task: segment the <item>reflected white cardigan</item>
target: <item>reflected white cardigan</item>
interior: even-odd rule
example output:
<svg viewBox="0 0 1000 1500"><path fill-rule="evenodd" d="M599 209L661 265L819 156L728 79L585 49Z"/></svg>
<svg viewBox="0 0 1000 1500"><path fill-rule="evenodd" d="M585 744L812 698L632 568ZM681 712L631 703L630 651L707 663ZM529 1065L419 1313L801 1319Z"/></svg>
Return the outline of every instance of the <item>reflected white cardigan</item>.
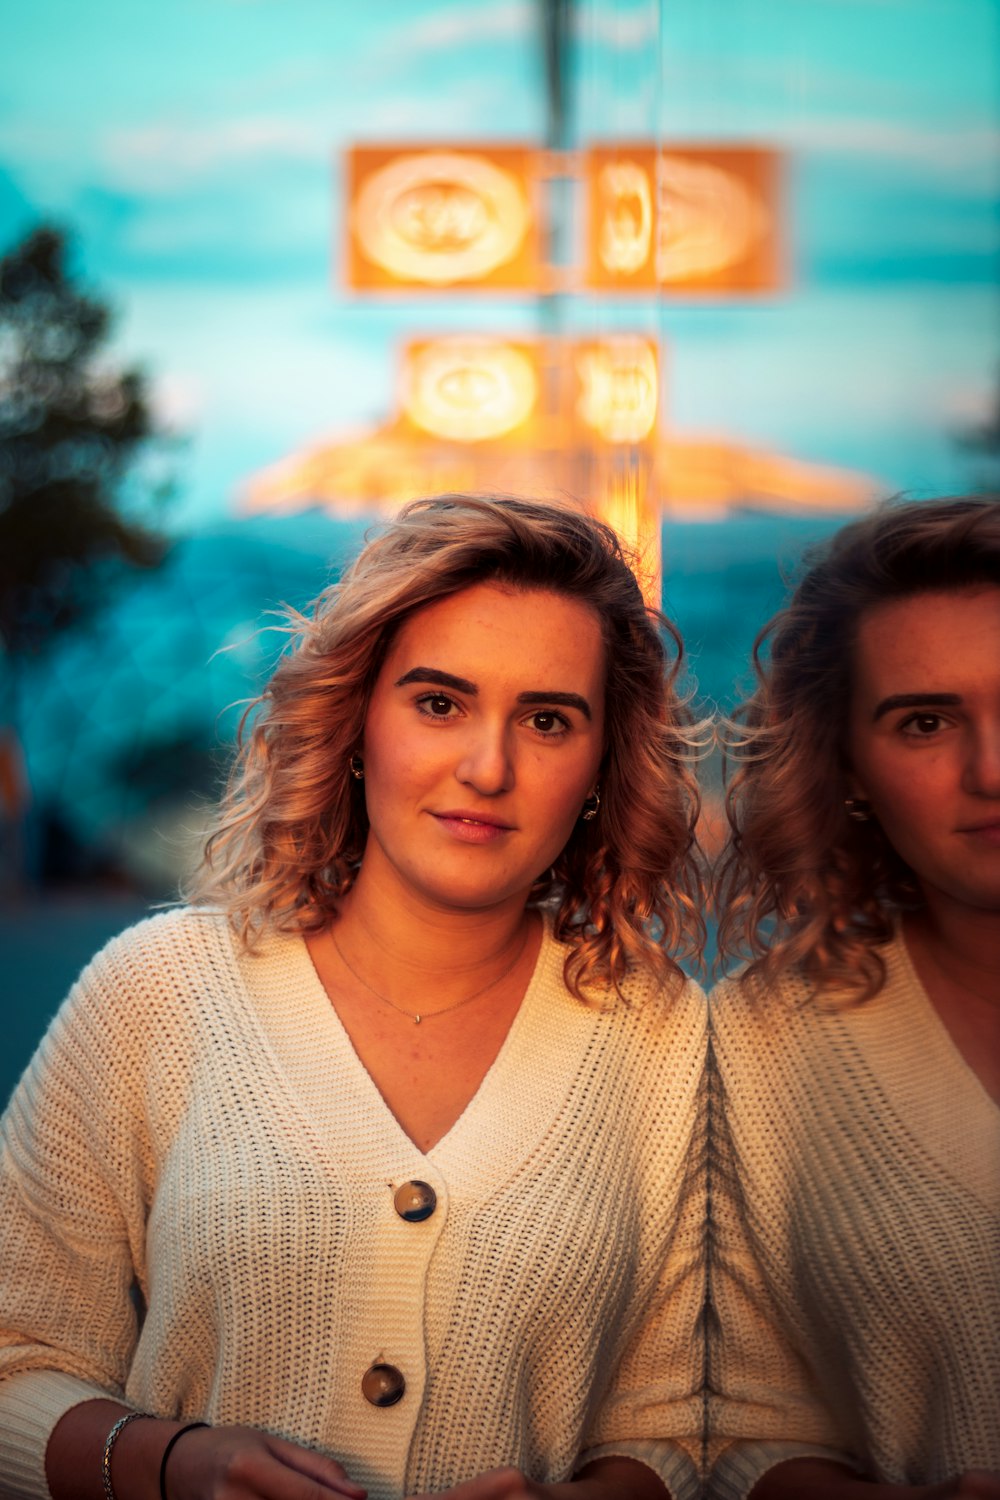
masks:
<svg viewBox="0 0 1000 1500"><path fill-rule="evenodd" d="M901 1484L932 1484L974 1467L1000 1470L1000 1111L956 1048L923 990L901 939L884 950L888 981L869 1002L818 1001L803 977L792 972L774 992L755 1001L733 980L717 988L711 999L712 1036L720 1087L713 1091L712 1243L709 1274L715 1315L709 1360L713 1449L724 1449L708 1491L715 1500L743 1500L761 1473L780 1458L829 1446L870 1477Z"/></svg>
<svg viewBox="0 0 1000 1500"><path fill-rule="evenodd" d="M631 1455L655 1469L678 1500L696 1495L703 1413L701 1324L704 1278L704 999L694 984L668 995L640 974L630 981L631 1006L585 1007L562 984L563 949L546 934L533 978L507 1039L475 1097L446 1137L425 1155L405 1136L356 1056L298 937L270 937L256 957L243 953L219 914L189 910L157 916L118 937L84 971L20 1084L3 1122L0 1164L0 1491L45 1497L44 1446L59 1416L80 1400L109 1393L159 1415L253 1424L331 1452L375 1500L442 1488L500 1464L515 1464L540 1482L567 1479L587 1452ZM361 1376L376 1361L397 1365L407 1384L398 1405L376 1409L362 1397ZM438 1208L422 1223L403 1222L392 1206L395 1187L412 1178L432 1184Z"/></svg>

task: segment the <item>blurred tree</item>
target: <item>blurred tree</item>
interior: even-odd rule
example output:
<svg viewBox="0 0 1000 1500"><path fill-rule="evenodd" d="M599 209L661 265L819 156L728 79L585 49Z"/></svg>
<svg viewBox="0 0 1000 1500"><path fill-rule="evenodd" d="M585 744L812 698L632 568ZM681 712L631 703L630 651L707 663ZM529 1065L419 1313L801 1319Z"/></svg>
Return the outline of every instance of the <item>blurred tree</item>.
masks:
<svg viewBox="0 0 1000 1500"><path fill-rule="evenodd" d="M166 537L145 517L167 496L165 485L135 479L135 465L155 435L142 374L115 368L103 351L111 326L110 308L76 285L68 267L67 241L60 229L42 225L0 259L0 827L7 826L8 862L16 882L22 867L27 793L18 746L18 687L23 661L42 652L58 635L92 617L131 569L157 566L167 551Z"/></svg>
<svg viewBox="0 0 1000 1500"><path fill-rule="evenodd" d="M124 480L153 429L142 375L133 370L118 371L101 360L110 325L109 307L77 288L68 271L66 237L56 228L42 226L0 260L0 640L9 659L39 651L56 635L94 612L104 601L115 577L130 567L154 567L166 552L166 538L123 506Z"/></svg>

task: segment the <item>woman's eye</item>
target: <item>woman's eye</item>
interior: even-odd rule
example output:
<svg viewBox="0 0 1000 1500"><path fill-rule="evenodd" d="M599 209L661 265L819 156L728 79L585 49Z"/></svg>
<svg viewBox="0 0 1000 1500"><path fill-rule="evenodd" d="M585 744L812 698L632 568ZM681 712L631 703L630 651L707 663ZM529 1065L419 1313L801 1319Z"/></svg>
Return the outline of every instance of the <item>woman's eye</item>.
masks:
<svg viewBox="0 0 1000 1500"><path fill-rule="evenodd" d="M929 711L911 715L901 723L900 728L903 733L913 737L928 737L938 732L946 724L943 716L938 713Z"/></svg>
<svg viewBox="0 0 1000 1500"><path fill-rule="evenodd" d="M535 731L547 737L555 736L566 731L569 727L568 722L562 715L550 710L539 710L532 714L528 722Z"/></svg>
<svg viewBox="0 0 1000 1500"><path fill-rule="evenodd" d="M418 707L422 713L429 717L441 719L451 717L457 712L457 706L451 698L442 694L434 694L422 697L418 701Z"/></svg>

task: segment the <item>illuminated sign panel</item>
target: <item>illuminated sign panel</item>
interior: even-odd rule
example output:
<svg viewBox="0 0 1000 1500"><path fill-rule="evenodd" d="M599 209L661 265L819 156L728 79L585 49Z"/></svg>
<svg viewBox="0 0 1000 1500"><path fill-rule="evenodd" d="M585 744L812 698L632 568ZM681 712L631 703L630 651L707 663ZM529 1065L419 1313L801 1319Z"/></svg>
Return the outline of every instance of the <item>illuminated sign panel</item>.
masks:
<svg viewBox="0 0 1000 1500"><path fill-rule="evenodd" d="M538 152L514 147L355 147L347 153L348 211L345 267L348 284L359 290L476 288L534 288L540 280Z"/></svg>
<svg viewBox="0 0 1000 1500"><path fill-rule="evenodd" d="M659 402L658 351L654 342L633 334L588 340L511 340L492 337L443 337L409 343L403 350L398 390L402 418L416 434L456 443L511 442L570 448L577 443L632 447L655 438Z"/></svg>
<svg viewBox="0 0 1000 1500"><path fill-rule="evenodd" d="M623 291L727 292L772 290L782 284L778 155L773 150L751 147L617 145L593 148L585 153L589 217L585 281L595 289Z"/></svg>
<svg viewBox="0 0 1000 1500"><path fill-rule="evenodd" d="M578 386L575 414L591 436L611 444L640 444L654 435L659 397L657 347L646 339L633 336L620 336L575 344L572 351Z"/></svg>
<svg viewBox="0 0 1000 1500"><path fill-rule="evenodd" d="M534 343L484 338L442 338L409 344L404 350L399 390L402 413L420 432L449 441L466 443L527 436L527 429L538 414L542 377L539 349Z"/></svg>

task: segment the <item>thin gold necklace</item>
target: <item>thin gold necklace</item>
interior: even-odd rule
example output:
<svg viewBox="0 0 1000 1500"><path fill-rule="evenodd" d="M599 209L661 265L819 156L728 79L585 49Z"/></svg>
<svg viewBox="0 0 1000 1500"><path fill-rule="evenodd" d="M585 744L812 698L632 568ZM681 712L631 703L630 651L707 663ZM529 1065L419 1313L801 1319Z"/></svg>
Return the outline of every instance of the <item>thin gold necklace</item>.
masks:
<svg viewBox="0 0 1000 1500"><path fill-rule="evenodd" d="M330 929L330 937L334 947L345 967L358 982L378 999L391 1008L406 1016L418 1025L425 1019L434 1019L468 1004L477 999L499 984L512 973L524 953L527 943L529 930L526 923L524 937L516 955L508 967L500 974L471 994L437 1011L426 1013L413 1012L403 1007L373 987L349 962L336 939L333 928Z"/></svg>

